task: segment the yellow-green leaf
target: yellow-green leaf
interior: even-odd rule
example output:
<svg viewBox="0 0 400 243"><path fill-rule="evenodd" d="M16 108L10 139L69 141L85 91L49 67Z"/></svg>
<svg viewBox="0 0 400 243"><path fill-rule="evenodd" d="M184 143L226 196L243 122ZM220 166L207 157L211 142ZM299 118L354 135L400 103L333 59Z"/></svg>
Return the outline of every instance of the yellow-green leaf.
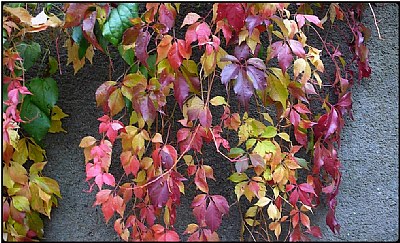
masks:
<svg viewBox="0 0 400 243"><path fill-rule="evenodd" d="M27 198L23 196L13 196L12 199L12 203L14 207L18 210L22 212L30 212L30 206L28 198Z"/></svg>
<svg viewBox="0 0 400 243"><path fill-rule="evenodd" d="M215 96L217 97L212 98L210 101L211 104L215 106L223 105L227 105L227 103L224 97L220 96Z"/></svg>
<svg viewBox="0 0 400 243"><path fill-rule="evenodd" d="M61 119L69 116L69 115L64 113L61 108L56 105L52 108L51 116L51 120L61 120Z"/></svg>
<svg viewBox="0 0 400 243"><path fill-rule="evenodd" d="M15 149L16 149L12 157L12 160L20 164L24 164L26 161L28 157L28 150L26 142L26 138L23 138L19 140Z"/></svg>
<svg viewBox="0 0 400 243"><path fill-rule="evenodd" d="M43 150L40 146L35 143L33 139L30 139L30 142L28 142L28 152L29 159L33 160L35 162L43 162L44 160L45 150Z"/></svg>
<svg viewBox="0 0 400 243"><path fill-rule="evenodd" d="M117 114L124 108L125 104L122 94L121 90L120 89L116 89L110 96L108 102L108 103L112 117L113 116Z"/></svg>
<svg viewBox="0 0 400 243"><path fill-rule="evenodd" d="M62 128L62 122L59 120L51 120L51 124L48 132L53 133L63 132L67 133L67 131Z"/></svg>
<svg viewBox="0 0 400 243"><path fill-rule="evenodd" d="M261 197L255 205L260 207L264 207L265 206L271 202L271 199L270 199L266 197Z"/></svg>
<svg viewBox="0 0 400 243"><path fill-rule="evenodd" d="M255 216L257 212L258 208L257 206L251 206L253 207L249 207L245 214L245 217L250 217L250 218Z"/></svg>
<svg viewBox="0 0 400 243"><path fill-rule="evenodd" d="M278 136L285 140L285 141L290 142L290 137L287 133L283 132L279 133L278 132Z"/></svg>

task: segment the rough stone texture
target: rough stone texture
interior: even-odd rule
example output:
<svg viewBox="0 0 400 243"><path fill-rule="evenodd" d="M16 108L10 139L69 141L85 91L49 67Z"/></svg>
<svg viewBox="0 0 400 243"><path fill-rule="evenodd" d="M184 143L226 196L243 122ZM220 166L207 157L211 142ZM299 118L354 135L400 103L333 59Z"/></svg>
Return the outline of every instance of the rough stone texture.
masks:
<svg viewBox="0 0 400 243"><path fill-rule="evenodd" d="M343 175L337 210L337 217L342 227L340 236L333 235L325 224L324 207L317 211L311 222L321 226L324 236L324 241L396 241L399 235L398 216L398 165L398 124L399 74L398 13L399 9L397 4L382 4L374 8L384 40L379 40L373 21L371 12L368 8L363 21L372 31L372 38L368 43L372 72L372 76L353 87L353 110L355 121L348 120L342 132L341 148L339 152L343 168ZM92 207L95 195L84 192L88 187L85 178L83 150L78 147L80 141L84 136L97 134L99 124L97 118L102 115L96 105L94 93L97 87L108 78L108 58L97 52L92 65L88 64L74 76L71 65L63 69L63 75L57 77L60 96L58 105L70 116L63 120L63 127L69 132L65 134L49 134L45 140L48 162L43 174L53 178L59 182L63 197L59 202L58 208L53 209L51 220L45 220L45 241L119 241L118 237L114 231L111 221L107 226L99 207ZM237 207L232 207L230 217L224 219L219 232L222 241L238 241L240 227ZM182 197L182 206L178 211L177 230L182 233L186 224L194 221L189 206L193 193L188 192L187 196ZM213 187L213 193L225 195L229 202L233 202L232 184L221 179L218 188ZM115 80L124 70L122 62L113 64L116 70L112 75ZM229 170L226 165L221 164L216 170L221 169L221 178L227 178ZM214 154L210 155L211 159L218 159Z"/></svg>

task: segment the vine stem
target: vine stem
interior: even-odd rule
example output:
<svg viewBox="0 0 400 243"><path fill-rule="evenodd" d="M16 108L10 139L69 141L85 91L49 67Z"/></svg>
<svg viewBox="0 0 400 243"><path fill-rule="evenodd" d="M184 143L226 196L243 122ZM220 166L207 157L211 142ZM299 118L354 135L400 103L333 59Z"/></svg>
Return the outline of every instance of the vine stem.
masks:
<svg viewBox="0 0 400 243"><path fill-rule="evenodd" d="M126 189L131 189L132 191L135 187L136 188L143 188L151 184L165 176L167 174L171 172L172 170L182 158L189 150L192 143L197 133L200 126L201 125L197 125L196 129L189 144L189 145L184 151L177 159L174 163L172 167L160 175L155 179L143 185L134 187L134 188L128 188Z"/></svg>
<svg viewBox="0 0 400 243"><path fill-rule="evenodd" d="M373 9L370 3L368 3L369 6L371 10L373 16L374 22L375 25L378 33L378 36L380 40L384 40L384 38L382 38L380 32L379 27L377 23L376 17Z"/></svg>

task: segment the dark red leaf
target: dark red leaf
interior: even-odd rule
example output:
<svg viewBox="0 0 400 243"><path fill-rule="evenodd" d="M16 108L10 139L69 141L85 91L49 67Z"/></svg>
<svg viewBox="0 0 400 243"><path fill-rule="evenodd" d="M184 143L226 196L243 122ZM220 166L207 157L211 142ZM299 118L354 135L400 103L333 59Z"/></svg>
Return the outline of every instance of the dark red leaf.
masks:
<svg viewBox="0 0 400 243"><path fill-rule="evenodd" d="M326 224L328 225L332 232L336 234L339 233L340 229L340 226L336 219L334 210L333 210L330 208L327 214L326 220Z"/></svg>
<svg viewBox="0 0 400 243"><path fill-rule="evenodd" d="M306 230L305 232L309 233L309 234L313 235L313 236L321 239L322 237L322 233L320 227L316 226L311 226L311 228Z"/></svg>
<svg viewBox="0 0 400 243"><path fill-rule="evenodd" d="M311 193L315 195L316 195L314 191L314 188L309 184L307 183L303 183L298 185L299 189L303 191L304 192Z"/></svg>
<svg viewBox="0 0 400 243"><path fill-rule="evenodd" d="M182 74L178 70L176 73L176 77L174 81L174 94L175 98L179 105L182 110L183 104L183 103L188 96L189 94L189 86L186 80Z"/></svg>
<svg viewBox="0 0 400 243"><path fill-rule="evenodd" d="M246 43L244 42L240 45L235 47L234 52L234 56L238 58L239 60L243 60L247 59L250 54L250 49Z"/></svg>
<svg viewBox="0 0 400 243"><path fill-rule="evenodd" d="M298 200L299 196L298 192L296 191L298 190L293 190L291 194L290 195L289 199L290 205L291 203L294 208Z"/></svg>
<svg viewBox="0 0 400 243"><path fill-rule="evenodd" d="M148 185L148 191L151 201L152 205L156 207L163 207L166 203L169 197L170 192L169 194L168 186L166 181L162 179L160 179ZM151 181L155 179L156 179L156 177L149 180Z"/></svg>
<svg viewBox="0 0 400 243"><path fill-rule="evenodd" d="M179 242L180 240L179 236L175 231L171 230L165 230L167 231L156 238L157 241L170 242Z"/></svg>
<svg viewBox="0 0 400 243"><path fill-rule="evenodd" d="M292 217L292 222L293 228L296 228L297 224L298 226L299 218L299 214L297 211Z"/></svg>
<svg viewBox="0 0 400 243"><path fill-rule="evenodd" d="M253 95L253 87L250 83L246 76L246 74L243 69L240 69L236 81L234 88L235 93L236 95L237 93L239 101L245 106L246 110L247 108L250 97Z"/></svg>
<svg viewBox="0 0 400 243"><path fill-rule="evenodd" d="M218 6L217 13L217 17L216 22L225 18L227 19L229 24L234 28L236 32L240 31L240 30L244 25L245 18L246 16L245 11L241 3L219 3Z"/></svg>
<svg viewBox="0 0 400 243"><path fill-rule="evenodd" d="M222 216L220 212L213 201L210 201L205 214L205 221L210 230L213 232L218 229L222 221Z"/></svg>
<svg viewBox="0 0 400 243"><path fill-rule="evenodd" d="M135 52L136 56L142 64L148 67L147 60L149 56L147 52L147 47L149 43L150 39L150 34L147 30L145 31L142 30L139 34L136 40Z"/></svg>
<svg viewBox="0 0 400 243"><path fill-rule="evenodd" d="M327 122L327 129L324 140L325 139L328 138L330 135L336 132L339 126L339 120L338 115L336 109L332 106L326 122Z"/></svg>

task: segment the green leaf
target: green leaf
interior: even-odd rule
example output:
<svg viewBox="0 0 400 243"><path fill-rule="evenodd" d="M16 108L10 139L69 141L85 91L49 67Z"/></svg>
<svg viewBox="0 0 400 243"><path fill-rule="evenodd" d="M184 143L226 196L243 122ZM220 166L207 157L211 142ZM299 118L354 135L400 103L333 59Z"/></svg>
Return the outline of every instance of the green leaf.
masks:
<svg viewBox="0 0 400 243"><path fill-rule="evenodd" d="M3 82L2 87L2 105L3 111L5 111L7 107L8 106L4 103L8 98L8 93L7 91L9 84L4 84Z"/></svg>
<svg viewBox="0 0 400 243"><path fill-rule="evenodd" d="M238 173L237 172L233 173L230 177L229 175L228 179L235 183L238 183L248 179L248 176L244 173Z"/></svg>
<svg viewBox="0 0 400 243"><path fill-rule="evenodd" d="M274 101L277 101L281 103L283 107L283 109L286 109L286 103L288 96L288 90L286 84L285 84L274 75L273 74L269 74L268 77L269 86L269 90L268 90L271 97Z"/></svg>
<svg viewBox="0 0 400 243"><path fill-rule="evenodd" d="M82 59L86 54L86 50L88 49L89 45L89 44L85 37L84 39L82 28L81 26L77 26L73 27L72 39L79 45L78 54L79 59Z"/></svg>
<svg viewBox="0 0 400 243"><path fill-rule="evenodd" d="M242 154L246 152L241 148L231 148L228 154L228 157L233 158L235 158L242 155Z"/></svg>
<svg viewBox="0 0 400 243"><path fill-rule="evenodd" d="M33 211L25 216L27 216L27 221L28 227L32 230L37 234L39 238L42 238L43 236L43 227L44 227L42 219L40 217L39 213Z"/></svg>
<svg viewBox="0 0 400 243"><path fill-rule="evenodd" d="M270 141L269 140L265 140L261 142L257 142L257 143L253 151L254 152L262 156L262 157L267 153L275 153L276 149L275 145Z"/></svg>
<svg viewBox="0 0 400 243"><path fill-rule="evenodd" d="M55 73L58 69L58 63L56 59L53 56L49 56L49 61L48 59L49 63L48 62L49 66L49 74L51 75Z"/></svg>
<svg viewBox="0 0 400 243"><path fill-rule="evenodd" d="M51 122L48 116L31 101L31 96L25 96L23 104L22 104L20 116L25 121L29 121L26 123L21 123L21 127L31 136L38 142L42 140L47 133L51 125Z"/></svg>
<svg viewBox="0 0 400 243"><path fill-rule="evenodd" d="M272 126L270 126L266 127L266 128L261 135L262 138L272 138L276 136L277 134L277 130L276 128Z"/></svg>
<svg viewBox="0 0 400 243"><path fill-rule="evenodd" d="M41 48L39 44L35 42L33 42L30 44L24 43L20 43L17 47L17 51L18 51L20 55L23 60L23 64L25 71L26 71L32 67L36 61L40 56L41 52Z"/></svg>
<svg viewBox="0 0 400 243"><path fill-rule="evenodd" d="M15 196L13 197L12 198L12 203L14 207L18 210L22 212L30 212L30 206L29 201L26 197L22 196Z"/></svg>
<svg viewBox="0 0 400 243"><path fill-rule="evenodd" d="M44 113L49 117L52 109L56 103L58 99L58 87L56 82L54 79L50 78L43 79L39 78L34 78L29 81L28 85L28 89L32 92L31 101L33 103Z"/></svg>
<svg viewBox="0 0 400 243"><path fill-rule="evenodd" d="M132 66L134 64L135 58L135 54L133 48L131 48L124 50L123 45L118 45L118 50L121 56L129 66Z"/></svg>
<svg viewBox="0 0 400 243"><path fill-rule="evenodd" d="M111 43L116 46L121 42L124 31L128 28L132 26L130 19L138 17L138 7L137 3L120 3L118 7L111 10L108 20L104 24L102 33L105 38Z"/></svg>
<svg viewBox="0 0 400 243"><path fill-rule="evenodd" d="M308 163L305 159L296 157L294 157L299 165L304 168L308 170L309 170Z"/></svg>

